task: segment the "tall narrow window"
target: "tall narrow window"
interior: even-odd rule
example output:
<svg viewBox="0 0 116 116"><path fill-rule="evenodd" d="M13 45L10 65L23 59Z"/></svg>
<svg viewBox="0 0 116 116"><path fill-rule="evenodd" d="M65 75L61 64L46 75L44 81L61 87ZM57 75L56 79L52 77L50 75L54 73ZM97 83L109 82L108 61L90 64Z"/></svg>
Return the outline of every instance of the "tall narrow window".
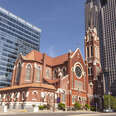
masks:
<svg viewBox="0 0 116 116"><path fill-rule="evenodd" d="M36 69L36 81L40 81L40 78L41 70L39 65Z"/></svg>
<svg viewBox="0 0 116 116"><path fill-rule="evenodd" d="M78 82L79 81L75 80L75 89L79 88L78 87Z"/></svg>
<svg viewBox="0 0 116 116"><path fill-rule="evenodd" d="M91 34L89 34L89 39L91 42Z"/></svg>
<svg viewBox="0 0 116 116"><path fill-rule="evenodd" d="M93 46L91 46L91 56L93 56Z"/></svg>
<svg viewBox="0 0 116 116"><path fill-rule="evenodd" d="M16 73L16 81L15 79L16 84L19 84L20 77L21 71L21 64L19 62L18 67Z"/></svg>
<svg viewBox="0 0 116 116"><path fill-rule="evenodd" d="M65 94L62 94L62 102L65 102Z"/></svg>
<svg viewBox="0 0 116 116"><path fill-rule="evenodd" d="M89 47L87 47L87 57L89 57Z"/></svg>
<svg viewBox="0 0 116 116"><path fill-rule="evenodd" d="M46 76L49 77L50 77L50 72L48 68L46 71Z"/></svg>
<svg viewBox="0 0 116 116"><path fill-rule="evenodd" d="M72 96L72 104L76 103L75 102L75 96Z"/></svg>
<svg viewBox="0 0 116 116"><path fill-rule="evenodd" d="M90 75L90 66L88 69L88 75Z"/></svg>
<svg viewBox="0 0 116 116"><path fill-rule="evenodd" d="M66 67L64 67L63 70L63 76L67 75L66 74Z"/></svg>
<svg viewBox="0 0 116 116"><path fill-rule="evenodd" d="M31 78L31 65L29 63L26 68L26 80L30 80Z"/></svg>
<svg viewBox="0 0 116 116"><path fill-rule="evenodd" d="M88 70L88 75L92 75L93 71L92 72L92 67L89 67Z"/></svg>
<svg viewBox="0 0 116 116"><path fill-rule="evenodd" d="M55 69L54 74L54 78L58 77L57 76L57 71Z"/></svg>
<svg viewBox="0 0 116 116"><path fill-rule="evenodd" d="M93 73L92 67L91 66L91 76Z"/></svg>
<svg viewBox="0 0 116 116"><path fill-rule="evenodd" d="M74 80L72 75L72 89L74 89Z"/></svg>

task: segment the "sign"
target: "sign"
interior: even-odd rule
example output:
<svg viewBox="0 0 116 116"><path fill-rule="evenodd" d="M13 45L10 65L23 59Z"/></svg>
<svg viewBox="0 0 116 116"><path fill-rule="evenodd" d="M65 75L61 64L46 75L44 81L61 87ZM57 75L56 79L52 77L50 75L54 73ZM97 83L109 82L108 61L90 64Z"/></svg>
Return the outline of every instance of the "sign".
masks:
<svg viewBox="0 0 116 116"><path fill-rule="evenodd" d="M57 103L60 103L60 97L57 98Z"/></svg>

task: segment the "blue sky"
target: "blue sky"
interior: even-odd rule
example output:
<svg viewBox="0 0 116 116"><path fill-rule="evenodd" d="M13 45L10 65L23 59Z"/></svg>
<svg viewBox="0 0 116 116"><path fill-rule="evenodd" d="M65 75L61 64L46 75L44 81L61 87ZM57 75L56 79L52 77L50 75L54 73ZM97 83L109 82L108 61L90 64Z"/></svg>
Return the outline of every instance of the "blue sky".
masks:
<svg viewBox="0 0 116 116"><path fill-rule="evenodd" d="M47 53L48 55L53 57L66 53L71 49L73 52L76 48L80 48L82 54L84 57L84 39L85 33L84 10L84 6L85 0L0 0L0 6L29 22L34 25L42 29L40 44L40 51L43 52Z"/></svg>

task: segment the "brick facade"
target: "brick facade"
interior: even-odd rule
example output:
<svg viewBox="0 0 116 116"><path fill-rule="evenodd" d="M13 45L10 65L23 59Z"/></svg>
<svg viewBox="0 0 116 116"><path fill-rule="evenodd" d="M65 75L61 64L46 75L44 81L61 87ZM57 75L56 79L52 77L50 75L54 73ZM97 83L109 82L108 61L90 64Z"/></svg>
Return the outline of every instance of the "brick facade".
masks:
<svg viewBox="0 0 116 116"><path fill-rule="evenodd" d="M16 60L15 65L13 71L12 79L12 83L10 87L0 89L0 99L1 105L7 104L9 108L23 108L32 109L33 105L39 106L37 105L49 104L52 108L56 108L59 102L61 102L65 104L67 108L72 108L75 102L79 102L83 106L86 104L91 104L95 103L95 99L94 98L99 95L98 87L99 83L101 86L100 80L101 80L100 76L101 70L100 58L99 49L99 39L97 36L96 28L90 29L90 27L86 33L85 40L85 60L84 62L83 58L79 49L77 49L73 52L69 52L63 55L53 58L44 53L44 54L34 50L25 56L19 55L18 59Z"/></svg>
<svg viewBox="0 0 116 116"><path fill-rule="evenodd" d="M18 59L16 61L13 72L12 78L12 82L11 87L4 88L0 89L0 95L1 103L2 105L7 104L11 108L32 108L33 105L37 105L48 104L52 107L57 107L57 103L61 102L65 104L67 108L69 108L73 107L74 103L77 102L81 103L82 105L83 106L90 101L88 95L91 94L89 89L90 87L88 83L88 67L87 63L83 60L81 53L79 49L76 49L76 51L67 53L63 55L53 58L41 53L34 50L25 56L19 55Z"/></svg>
<svg viewBox="0 0 116 116"><path fill-rule="evenodd" d="M85 61L87 62L88 66L88 78L89 82L88 80L90 86L89 87L89 93L90 93L92 94L88 97L90 97L90 101L91 105L94 105L95 107L96 103L98 107L99 105L99 108L102 106L100 102L101 102L101 98L99 98L103 95L102 92L103 94L102 90L103 92L102 82L102 78L101 74L102 72L100 60L100 54L99 37L98 39L96 28L88 28L87 33L86 31L85 42ZM96 97L97 99L98 102L96 102Z"/></svg>

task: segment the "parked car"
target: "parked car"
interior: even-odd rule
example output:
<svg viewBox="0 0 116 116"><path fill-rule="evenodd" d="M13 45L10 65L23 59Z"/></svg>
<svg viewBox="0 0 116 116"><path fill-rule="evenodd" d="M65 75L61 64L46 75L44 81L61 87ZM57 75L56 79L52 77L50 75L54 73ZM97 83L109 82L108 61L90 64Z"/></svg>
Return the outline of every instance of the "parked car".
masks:
<svg viewBox="0 0 116 116"><path fill-rule="evenodd" d="M113 112L113 109L105 109L102 111L108 113L109 112Z"/></svg>

